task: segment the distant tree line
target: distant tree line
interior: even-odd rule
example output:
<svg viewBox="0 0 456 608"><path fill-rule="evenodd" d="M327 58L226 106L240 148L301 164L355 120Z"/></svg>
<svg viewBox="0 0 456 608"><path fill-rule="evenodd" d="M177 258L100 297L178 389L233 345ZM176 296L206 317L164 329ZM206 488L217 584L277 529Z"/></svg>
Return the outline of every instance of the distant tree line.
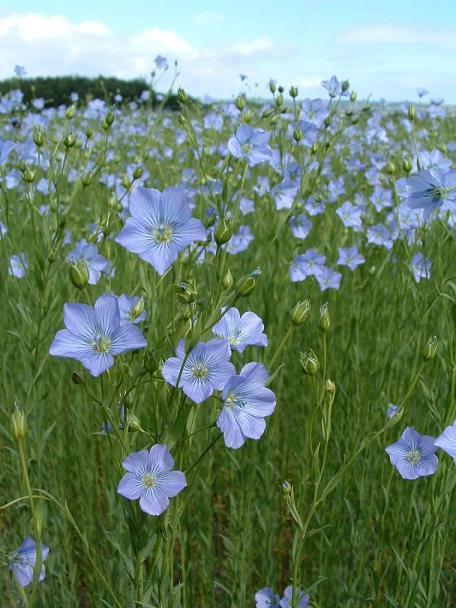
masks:
<svg viewBox="0 0 456 608"><path fill-rule="evenodd" d="M12 78L0 81L0 94L3 95L14 89L20 89L24 96L23 103L30 104L33 99L43 98L46 107L56 107L63 104L68 105L72 103L71 94L76 93L81 101L89 101L95 98L103 99L110 104L116 102L116 96L121 96L123 102L138 100L145 90L149 93L149 102L154 108L162 102L162 97L152 90L145 80L140 78L129 80L124 80L113 77L103 77L91 78L79 76L57 76L59 77ZM171 109L179 109L176 95L166 96L165 107Z"/></svg>

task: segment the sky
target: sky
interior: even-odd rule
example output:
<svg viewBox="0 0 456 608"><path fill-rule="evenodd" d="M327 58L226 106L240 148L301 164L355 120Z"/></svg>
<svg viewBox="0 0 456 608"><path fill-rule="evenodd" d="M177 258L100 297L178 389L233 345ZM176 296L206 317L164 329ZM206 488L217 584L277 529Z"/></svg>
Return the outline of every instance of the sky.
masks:
<svg viewBox="0 0 456 608"><path fill-rule="evenodd" d="M298 86L300 98L326 95L320 82L334 75L348 80L360 99L415 100L417 87L425 87L433 98L442 97L449 103L456 103L456 0L216 0L75 0L18 0L4 2L0 1L0 79L12 76L16 65L23 66L29 76L76 74L92 76L149 77L154 67L154 58L159 54L169 59L170 68L157 82L158 90L166 90L175 75L174 60L178 62L176 83L195 96L229 99L244 90L256 97L268 97L268 83L271 78L288 89L290 85ZM245 74L248 78L242 83L239 74Z"/></svg>

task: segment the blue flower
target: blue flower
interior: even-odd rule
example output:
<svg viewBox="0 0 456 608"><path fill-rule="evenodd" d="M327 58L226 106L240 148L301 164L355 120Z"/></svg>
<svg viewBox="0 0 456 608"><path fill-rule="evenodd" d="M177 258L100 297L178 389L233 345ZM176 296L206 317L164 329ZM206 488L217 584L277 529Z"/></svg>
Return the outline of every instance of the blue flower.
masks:
<svg viewBox="0 0 456 608"><path fill-rule="evenodd" d="M225 446L236 449L242 446L247 438L258 439L263 435L266 425L264 418L271 415L275 408L276 402L274 393L264 386L269 376L264 366L258 363L252 362L243 367L239 376L235 375L230 378L223 389L221 397L224 405L217 421L217 425L224 435Z"/></svg>
<svg viewBox="0 0 456 608"><path fill-rule="evenodd" d="M339 289L342 276L341 273L335 271L325 266L323 266L316 270L314 275L317 280L319 284L320 289L322 292L328 289Z"/></svg>
<svg viewBox="0 0 456 608"><path fill-rule="evenodd" d="M272 157L272 151L268 143L270 134L261 129L257 129L245 124L241 124L237 129L234 137L231 137L228 142L228 148L230 153L236 158L247 160L249 167L252 167L260 163L270 161Z"/></svg>
<svg viewBox="0 0 456 608"><path fill-rule="evenodd" d="M87 268L89 275L88 283L91 285L97 284L102 273L109 274L109 262L102 256L98 252L96 245L88 243L85 239L83 239L77 243L75 249L69 254L67 259L70 263L78 266L83 265Z"/></svg>
<svg viewBox="0 0 456 608"><path fill-rule="evenodd" d="M291 265L290 270L290 277L293 282L303 281L310 276L316 276L326 267L324 266L325 260L325 256L312 249L309 250L301 255L296 256Z"/></svg>
<svg viewBox="0 0 456 608"><path fill-rule="evenodd" d="M263 333L264 325L261 319L254 312L246 312L241 316L238 308L232 307L226 311L220 321L213 326L212 331L216 336L226 339L234 350L242 353L247 346L259 346L266 347L268 343L267 335Z"/></svg>
<svg viewBox="0 0 456 608"><path fill-rule="evenodd" d="M157 190L139 187L131 194L130 205L130 212L132 217L128 218L124 227L118 235L115 240L124 247L152 265L159 274L163 275L184 249L195 241L206 239L206 232L201 222L191 217L191 211L188 204L185 191L180 188L169 188L161 192Z"/></svg>
<svg viewBox="0 0 456 608"><path fill-rule="evenodd" d="M387 412L386 413L387 419L392 419L396 414L398 410L398 406L390 403L387 408Z"/></svg>
<svg viewBox="0 0 456 608"><path fill-rule="evenodd" d="M33 575L37 554L37 545L33 538L27 537L22 544L16 551L11 560L9 567L19 585L22 587L27 587L33 580ZM49 552L49 548L43 544L41 545L42 561L43 562L47 559ZM42 562L39 578L40 583L45 577L45 567Z"/></svg>
<svg viewBox="0 0 456 608"><path fill-rule="evenodd" d="M280 608L291 608L292 604L293 594L293 588L291 585L285 589L284 593L284 597L280 600L279 605ZM296 605L297 608L306 608L309 606L310 596L300 589L297 589L295 592L298 602Z"/></svg>
<svg viewBox="0 0 456 608"><path fill-rule="evenodd" d="M16 145L15 143L9 140L1 140L0 138L0 166L3 166L6 162L10 154L15 147Z"/></svg>
<svg viewBox="0 0 456 608"><path fill-rule="evenodd" d="M334 75L328 80L321 81L321 85L328 90L330 98L333 98L339 96L349 96L349 89L343 90L343 83L339 81L337 77Z"/></svg>
<svg viewBox="0 0 456 608"><path fill-rule="evenodd" d="M438 465L438 460L435 454L435 439L429 436L421 435L413 428L407 427L404 431L399 441L387 447L386 450L390 458L391 463L396 467L399 473L404 479L413 480L423 476L434 475Z"/></svg>
<svg viewBox="0 0 456 608"><path fill-rule="evenodd" d="M28 260L25 254L21 253L21 254L11 256L9 262L8 274L13 277L21 279L25 277L26 272L29 266Z"/></svg>
<svg viewBox="0 0 456 608"><path fill-rule="evenodd" d="M358 248L355 246L347 248L339 248L339 257L337 263L339 265L346 266L352 271L356 269L360 265L365 263L365 259L359 252Z"/></svg>
<svg viewBox="0 0 456 608"><path fill-rule="evenodd" d="M312 227L312 222L304 215L300 215L298 216L292 216L288 221L289 224L294 237L300 239L304 240L308 235Z"/></svg>
<svg viewBox="0 0 456 608"><path fill-rule="evenodd" d="M118 301L116 297L111 295L103 295L97 299L94 307L82 304L64 304L64 321L66 329L57 332L49 351L52 356L77 359L95 377L100 375L114 364L114 356L145 347L147 343L142 334L141 330L133 324L122 325L121 321Z"/></svg>
<svg viewBox="0 0 456 608"><path fill-rule="evenodd" d="M169 505L169 498L173 498L187 486L186 479L184 472L173 470L174 460L165 445L156 444L149 451L145 449L128 455L122 463L124 468L127 472L121 480L118 486L118 493L130 500L139 500L141 510L150 515L158 516L164 512Z"/></svg>
<svg viewBox="0 0 456 608"><path fill-rule="evenodd" d="M423 170L417 175L412 176L407 180L408 194L405 200L412 209L424 209L423 217L426 222L432 213L446 202L456 202L456 172L451 170L446 171L435 168L430 170Z"/></svg>
<svg viewBox="0 0 456 608"><path fill-rule="evenodd" d="M431 279L431 261L423 256L424 255L420 252L412 257L410 264L410 269L413 275L416 282L419 282L423 279Z"/></svg>
<svg viewBox="0 0 456 608"><path fill-rule="evenodd" d="M442 434L435 440L434 445L442 449L443 450L456 461L456 419L451 426L446 427Z"/></svg>
<svg viewBox="0 0 456 608"><path fill-rule="evenodd" d="M270 588L265 588L260 590L255 594L256 608L280 608L279 603L279 596Z"/></svg>
<svg viewBox="0 0 456 608"><path fill-rule="evenodd" d="M198 404L209 398L215 390L222 390L230 377L235 374L235 368L229 361L231 353L228 343L224 340L214 339L206 343L199 342L186 357L184 347L184 340L180 341L176 351L177 356L169 358L163 366L162 374L166 381L173 386L178 385L191 400Z"/></svg>

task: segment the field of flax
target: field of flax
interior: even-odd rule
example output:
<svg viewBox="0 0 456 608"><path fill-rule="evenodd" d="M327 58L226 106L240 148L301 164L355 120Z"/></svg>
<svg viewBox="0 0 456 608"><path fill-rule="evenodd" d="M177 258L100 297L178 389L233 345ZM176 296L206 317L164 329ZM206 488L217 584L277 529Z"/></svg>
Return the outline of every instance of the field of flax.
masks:
<svg viewBox="0 0 456 608"><path fill-rule="evenodd" d="M132 103L97 99L52 109L38 99L28 108L17 89L0 99L1 343L0 422L0 606L36 608L242 608L331 607L451 608L456 601L454 490L456 446L456 242L455 113L437 100L406 107L359 103L349 84L333 78L323 84L321 100L300 99L298 90L284 91L271 82L271 101L259 103L241 96L234 103L198 104L179 89L180 112L150 108L147 93Z"/></svg>

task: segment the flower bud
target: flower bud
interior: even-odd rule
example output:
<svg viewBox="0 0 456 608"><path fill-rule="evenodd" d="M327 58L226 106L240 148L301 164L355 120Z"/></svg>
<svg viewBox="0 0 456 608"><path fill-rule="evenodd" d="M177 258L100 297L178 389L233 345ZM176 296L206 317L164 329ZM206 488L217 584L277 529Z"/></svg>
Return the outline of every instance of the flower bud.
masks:
<svg viewBox="0 0 456 608"><path fill-rule="evenodd" d="M144 311L145 305L145 301L143 296L141 296L138 301L132 309L131 312L132 319L135 320L141 316Z"/></svg>
<svg viewBox="0 0 456 608"><path fill-rule="evenodd" d="M302 137L302 132L300 128L299 127L293 130L293 137L296 142L297 143L299 143L301 141Z"/></svg>
<svg viewBox="0 0 456 608"><path fill-rule="evenodd" d="M341 88L342 92L347 92L350 86L350 85L348 80L346 80L341 83Z"/></svg>
<svg viewBox="0 0 456 608"><path fill-rule="evenodd" d="M240 279L237 283L236 288L238 294L243 297L246 297L250 295L254 289L256 285L256 281L252 275L246 275Z"/></svg>
<svg viewBox="0 0 456 608"><path fill-rule="evenodd" d="M128 411L126 419L128 430L135 431L139 432L142 431L142 427L139 418L134 414Z"/></svg>
<svg viewBox="0 0 456 608"><path fill-rule="evenodd" d="M129 190L131 187L132 183L128 175L123 175L121 181L121 185L127 190Z"/></svg>
<svg viewBox="0 0 456 608"><path fill-rule="evenodd" d="M291 86L289 90L289 94L294 100L298 95L298 88L294 86Z"/></svg>
<svg viewBox="0 0 456 608"><path fill-rule="evenodd" d="M413 105L409 105L408 110L408 117L410 121L414 122L416 119L416 111L414 106Z"/></svg>
<svg viewBox="0 0 456 608"><path fill-rule="evenodd" d="M298 326L303 324L307 319L311 309L311 305L309 300L305 300L297 303L293 309L291 315L291 320L293 325Z"/></svg>
<svg viewBox="0 0 456 608"><path fill-rule="evenodd" d="M33 140L35 144L38 148L41 148L44 144L44 134L43 130L39 127L35 127L33 134Z"/></svg>
<svg viewBox="0 0 456 608"><path fill-rule="evenodd" d="M235 101L235 105L237 109L241 111L245 108L246 104L246 101L244 96L243 95L239 95L236 99Z"/></svg>
<svg viewBox="0 0 456 608"><path fill-rule="evenodd" d="M88 127L85 132L86 136L87 139L91 139L94 135L94 132L92 128L90 127Z"/></svg>
<svg viewBox="0 0 456 608"><path fill-rule="evenodd" d="M88 285L89 275L89 271L87 265L84 261L81 261L76 263L71 263L69 266L69 277L72 283L76 288L80 289L84 289Z"/></svg>
<svg viewBox="0 0 456 608"><path fill-rule="evenodd" d="M23 178L26 183L32 183L35 179L35 175L36 175L35 171L32 170L27 167L26 168L23 172L22 175Z"/></svg>
<svg viewBox="0 0 456 608"><path fill-rule="evenodd" d="M435 336L429 338L424 351L423 356L424 361L428 361L433 359L435 356L438 345L438 338Z"/></svg>
<svg viewBox="0 0 456 608"><path fill-rule="evenodd" d="M227 270L222 280L222 285L224 290L230 290L233 286L234 280L232 274L230 270Z"/></svg>
<svg viewBox="0 0 456 608"><path fill-rule="evenodd" d="M72 374L71 378L72 382L76 385L83 385L85 382L84 377L80 372L74 371Z"/></svg>
<svg viewBox="0 0 456 608"><path fill-rule="evenodd" d="M226 244L231 238L234 232L235 226L235 219L231 216L224 216L215 228L214 237L217 244L219 246Z"/></svg>
<svg viewBox="0 0 456 608"><path fill-rule="evenodd" d="M319 148L317 143L315 141L312 145L311 150L311 154L313 155L317 154Z"/></svg>
<svg viewBox="0 0 456 608"><path fill-rule="evenodd" d="M325 390L331 402L334 400L334 399L336 388L335 384L328 377L325 382Z"/></svg>
<svg viewBox="0 0 456 608"><path fill-rule="evenodd" d="M88 187L93 181L93 175L90 173L86 173L82 175L81 180L82 184L84 187Z"/></svg>
<svg viewBox="0 0 456 608"><path fill-rule="evenodd" d="M285 496L290 496L293 490L293 488L291 484L287 481L284 481L282 485L283 493L284 491Z"/></svg>
<svg viewBox="0 0 456 608"><path fill-rule="evenodd" d="M115 118L115 115L113 111L111 110L109 110L105 117L105 121L110 127L113 123Z"/></svg>
<svg viewBox="0 0 456 608"><path fill-rule="evenodd" d="M388 175L393 176L394 176L396 169L394 162L390 160L388 160L388 161L385 168Z"/></svg>
<svg viewBox="0 0 456 608"><path fill-rule="evenodd" d="M11 430L14 437L17 441L21 441L25 436L27 432L27 421L24 412L16 406L14 411L11 417Z"/></svg>
<svg viewBox="0 0 456 608"><path fill-rule="evenodd" d="M328 307L328 303L324 303L320 308L320 317L319 321L318 326L321 330L325 332L329 329L330 323L330 317Z"/></svg>
<svg viewBox="0 0 456 608"><path fill-rule="evenodd" d="M404 158L402 162L402 166L405 172L410 173L413 167L411 162L409 159L405 158Z"/></svg>
<svg viewBox="0 0 456 608"><path fill-rule="evenodd" d="M144 171L143 167L138 165L134 170L133 173L133 179L136 180L140 179L142 176L144 172Z"/></svg>
<svg viewBox="0 0 456 608"><path fill-rule="evenodd" d="M177 92L177 96L178 100L181 104L185 104L188 100L188 96L185 91L182 87L179 87Z"/></svg>
<svg viewBox="0 0 456 608"><path fill-rule="evenodd" d="M269 82L269 89L272 94L274 94L276 92L277 88L275 81L271 79Z"/></svg>
<svg viewBox="0 0 456 608"><path fill-rule="evenodd" d="M305 374L313 376L317 373L319 366L319 361L317 356L312 349L308 349L305 353L300 353L299 358L301 366Z"/></svg>
<svg viewBox="0 0 456 608"><path fill-rule="evenodd" d="M283 94L284 90L284 87L280 85L278 88L278 92L279 94Z"/></svg>
<svg viewBox="0 0 456 608"><path fill-rule="evenodd" d="M64 139L63 141L63 145L68 149L73 148L76 142L76 138L74 134L73 133L69 133Z"/></svg>
<svg viewBox="0 0 456 608"><path fill-rule="evenodd" d="M282 106L283 104L283 97L282 93L280 93L276 96L275 100L275 104L278 108Z"/></svg>
<svg viewBox="0 0 456 608"><path fill-rule="evenodd" d="M356 101L357 97L357 95L355 91L352 91L350 94L350 100L353 104Z"/></svg>
<svg viewBox="0 0 456 608"><path fill-rule="evenodd" d="M73 119L76 113L76 106L73 104L67 108L65 112L65 118L69 120Z"/></svg>

